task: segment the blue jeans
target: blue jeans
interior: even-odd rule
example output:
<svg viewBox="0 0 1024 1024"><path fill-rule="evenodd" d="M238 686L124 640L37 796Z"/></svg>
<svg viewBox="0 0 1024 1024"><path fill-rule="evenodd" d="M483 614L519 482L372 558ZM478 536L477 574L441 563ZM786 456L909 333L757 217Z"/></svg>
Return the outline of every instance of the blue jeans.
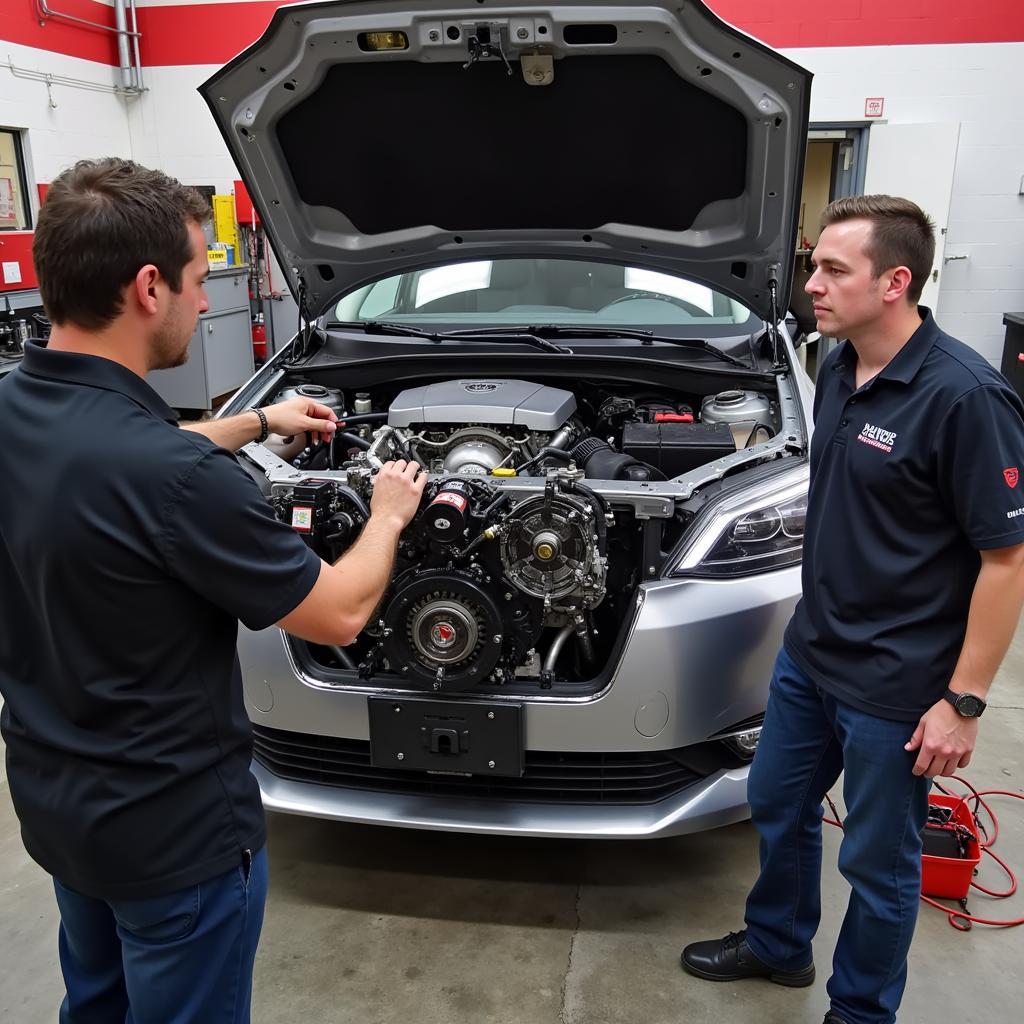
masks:
<svg viewBox="0 0 1024 1024"><path fill-rule="evenodd" d="M67 993L60 1010L59 1024L248 1024L250 1016L252 969L263 918L268 878L267 855L264 849L223 875L164 896L129 900L101 900L78 893L53 880L61 918L59 952Z"/></svg>
<svg viewBox="0 0 1024 1024"><path fill-rule="evenodd" d="M847 811L838 867L853 889L835 950L828 990L833 1010L850 1024L892 1024L906 984L908 952L918 912L921 876L921 831L926 820L929 779L911 774L917 754L903 750L917 724L883 719L852 708L819 689L782 649L776 662L763 730L748 782L753 821L761 836L761 873L749 896L745 915L748 943L757 957L780 970L797 971L812 962L811 942L820 921L822 800L844 771L843 793Z"/></svg>

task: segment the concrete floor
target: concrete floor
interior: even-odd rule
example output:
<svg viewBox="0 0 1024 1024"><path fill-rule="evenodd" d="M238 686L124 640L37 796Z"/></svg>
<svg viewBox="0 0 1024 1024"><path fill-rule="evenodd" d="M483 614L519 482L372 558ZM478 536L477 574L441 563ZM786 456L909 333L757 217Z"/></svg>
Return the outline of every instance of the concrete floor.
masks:
<svg viewBox="0 0 1024 1024"><path fill-rule="evenodd" d="M815 945L820 976L812 989L788 990L760 981L722 986L691 979L678 966L678 951L686 941L723 934L741 925L744 899L756 867L756 836L749 823L686 838L647 842L559 841L473 837L344 825L270 815L271 892L255 973L254 1024L407 1024L724 1024L736 1020L766 1024L819 1024L828 1005L824 987L848 889L835 867L839 830L826 828L822 925ZM966 935L952 930L943 915L924 906L912 950L910 980L900 1020L907 1023L1001 1024L1019 1019L1024 930L977 929ZM63 988L56 957L57 916L48 877L26 857L0 769L0 1021L16 1024L54 1023ZM1000 674L969 776L979 788L1024 789L1024 627ZM1024 873L1024 805L1000 800L1004 830L996 850ZM1024 916L1024 896L996 904L977 894L970 907L979 916ZM1003 883L989 861L981 880L998 889Z"/></svg>

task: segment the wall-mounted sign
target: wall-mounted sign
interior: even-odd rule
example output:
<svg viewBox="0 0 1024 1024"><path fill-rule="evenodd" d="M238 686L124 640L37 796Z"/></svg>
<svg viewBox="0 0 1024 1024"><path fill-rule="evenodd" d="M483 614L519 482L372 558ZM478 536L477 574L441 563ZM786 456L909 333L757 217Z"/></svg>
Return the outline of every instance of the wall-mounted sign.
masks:
<svg viewBox="0 0 1024 1024"><path fill-rule="evenodd" d="M0 177L0 227L17 226L14 187L12 178Z"/></svg>
<svg viewBox="0 0 1024 1024"><path fill-rule="evenodd" d="M884 109L884 97L872 97L865 100L865 117L882 117Z"/></svg>

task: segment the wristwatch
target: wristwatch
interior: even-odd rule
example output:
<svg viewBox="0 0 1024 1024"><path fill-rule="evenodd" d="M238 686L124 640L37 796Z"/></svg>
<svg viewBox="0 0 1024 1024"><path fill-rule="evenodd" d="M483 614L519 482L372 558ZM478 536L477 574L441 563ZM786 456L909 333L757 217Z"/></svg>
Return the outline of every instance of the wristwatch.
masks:
<svg viewBox="0 0 1024 1024"><path fill-rule="evenodd" d="M943 696L952 705L959 715L966 718L980 718L987 706L986 701L972 693L957 693L947 688Z"/></svg>

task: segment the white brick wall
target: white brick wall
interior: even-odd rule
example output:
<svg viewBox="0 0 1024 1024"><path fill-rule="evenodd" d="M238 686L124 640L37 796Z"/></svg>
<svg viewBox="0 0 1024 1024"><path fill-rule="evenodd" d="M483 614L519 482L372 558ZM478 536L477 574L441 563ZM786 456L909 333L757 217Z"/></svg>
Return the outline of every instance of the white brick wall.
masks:
<svg viewBox="0 0 1024 1024"><path fill-rule="evenodd" d="M9 62L16 67L108 86L115 84L116 69L101 64L5 42L0 72L0 127L27 130L30 187L33 203L37 201L35 182L48 182L64 168L79 159L109 155L131 157L131 150L126 109L138 100L69 85L53 84L48 95L46 83L18 77L10 70ZM50 95L56 106L50 106Z"/></svg>
<svg viewBox="0 0 1024 1024"><path fill-rule="evenodd" d="M129 112L128 121L134 158L143 164L155 166L189 184L213 185L219 192L226 193L232 190L234 180L239 177L209 110L197 91L198 86L217 70L217 66L195 66L145 68L145 78L149 91L140 103Z"/></svg>

